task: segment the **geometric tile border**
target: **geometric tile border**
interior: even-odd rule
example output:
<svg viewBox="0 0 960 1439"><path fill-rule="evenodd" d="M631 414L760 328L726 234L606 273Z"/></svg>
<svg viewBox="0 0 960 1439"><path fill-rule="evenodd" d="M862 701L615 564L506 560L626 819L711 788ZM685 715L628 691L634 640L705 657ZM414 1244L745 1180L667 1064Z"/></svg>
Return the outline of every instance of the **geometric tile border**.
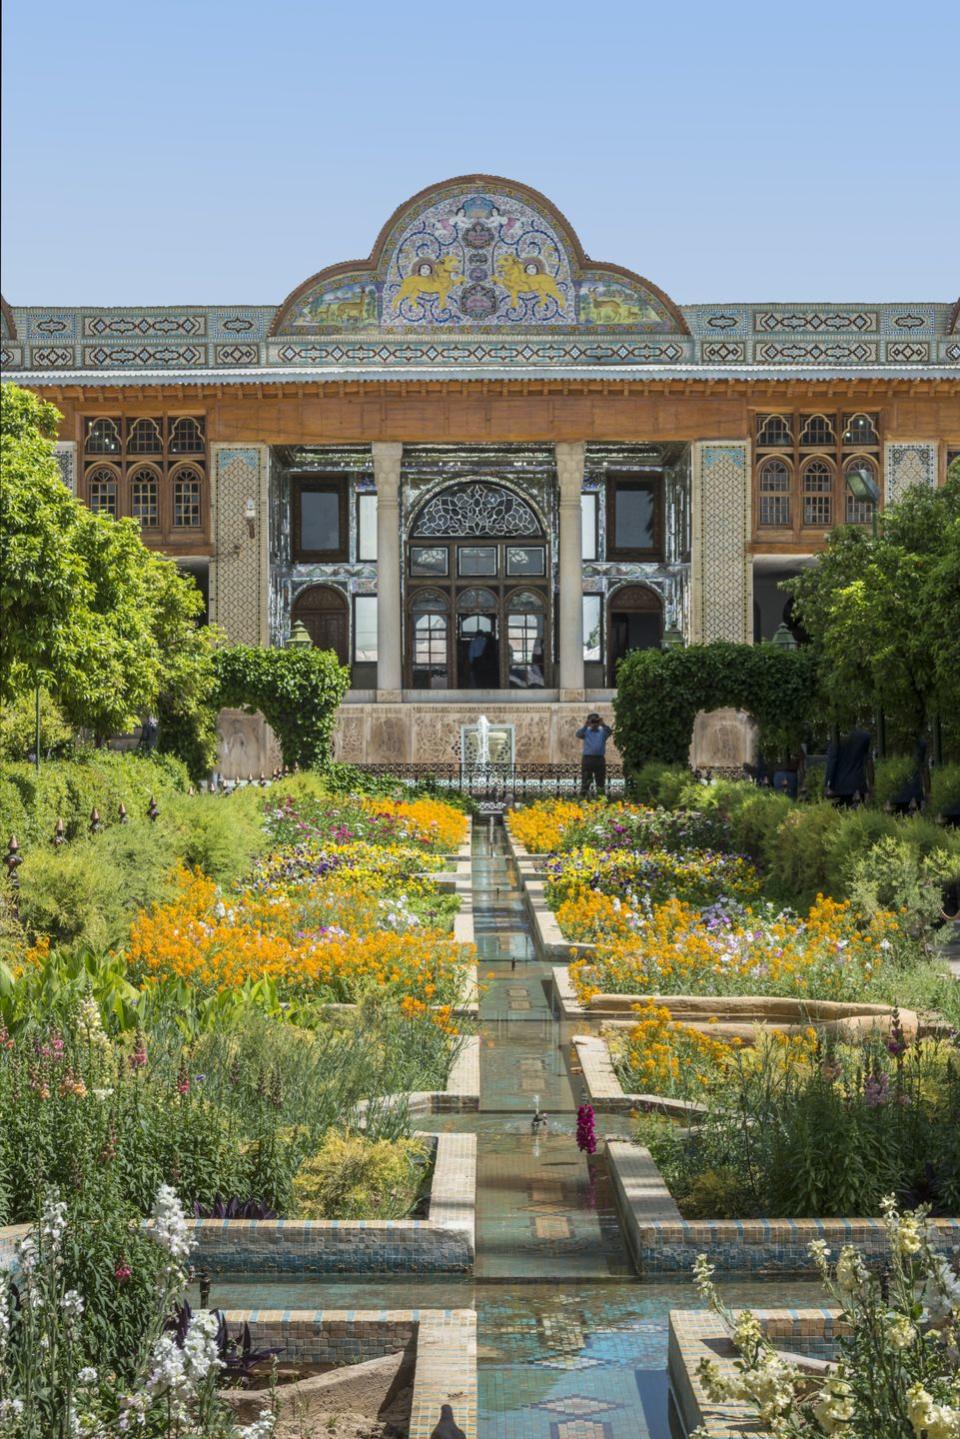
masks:
<svg viewBox="0 0 960 1439"><path fill-rule="evenodd" d="M429 1217L424 1220L235 1220L201 1219L193 1221L194 1263L211 1272L316 1273L358 1273L463 1272L472 1270L475 1252L476 1136L458 1133L420 1136L436 1142L436 1155L430 1193Z"/></svg>

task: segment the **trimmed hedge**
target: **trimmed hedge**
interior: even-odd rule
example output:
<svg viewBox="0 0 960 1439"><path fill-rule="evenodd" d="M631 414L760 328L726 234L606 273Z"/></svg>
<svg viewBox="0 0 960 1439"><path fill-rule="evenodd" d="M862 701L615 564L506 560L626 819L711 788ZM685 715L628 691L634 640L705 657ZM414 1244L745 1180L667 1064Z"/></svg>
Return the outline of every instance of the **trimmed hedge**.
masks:
<svg viewBox="0 0 960 1439"><path fill-rule="evenodd" d="M621 662L617 674L617 694L614 704L616 741L628 769L637 770L649 761L684 765L688 758L696 713L728 706L747 711L760 725L762 749L795 751L817 714L816 658L808 647L786 652L771 644L753 645L718 642L679 649L634 651Z"/></svg>
<svg viewBox="0 0 960 1439"><path fill-rule="evenodd" d="M104 749L78 750L72 759L42 762L39 770L27 762L0 763L0 843L4 848L11 833L16 834L23 850L52 839L58 818L63 819L68 840L88 831L92 808L97 808L104 828L117 824L121 801L131 818L145 816L152 795L162 807L165 796L186 792L190 781L185 766L173 756L124 754Z"/></svg>
<svg viewBox="0 0 960 1439"><path fill-rule="evenodd" d="M260 711L278 738L285 765L321 769L330 762L332 735L338 708L349 686L349 670L339 664L333 651L232 646L218 651L213 657L219 685L218 706L244 709L248 712Z"/></svg>

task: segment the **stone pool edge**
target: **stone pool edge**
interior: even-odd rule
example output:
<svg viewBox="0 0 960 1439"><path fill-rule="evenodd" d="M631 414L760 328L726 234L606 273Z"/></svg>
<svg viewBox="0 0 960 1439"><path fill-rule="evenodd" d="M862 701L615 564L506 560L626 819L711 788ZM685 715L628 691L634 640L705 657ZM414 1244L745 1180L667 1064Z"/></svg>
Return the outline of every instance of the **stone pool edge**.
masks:
<svg viewBox="0 0 960 1439"><path fill-rule="evenodd" d="M248 1323L254 1347L282 1348L284 1359L345 1365L380 1357L412 1344L416 1345L409 1439L430 1439L438 1422L441 1403L450 1402L457 1423L469 1439L477 1439L477 1323L474 1309L367 1310L281 1310L253 1309L225 1311L226 1324L232 1329Z"/></svg>
<svg viewBox="0 0 960 1439"><path fill-rule="evenodd" d="M421 1136L437 1144L426 1220L240 1220L198 1219L191 1221L194 1266L212 1273L360 1274L435 1273L472 1272L475 1256L476 1190L476 1138L473 1134L447 1133Z"/></svg>

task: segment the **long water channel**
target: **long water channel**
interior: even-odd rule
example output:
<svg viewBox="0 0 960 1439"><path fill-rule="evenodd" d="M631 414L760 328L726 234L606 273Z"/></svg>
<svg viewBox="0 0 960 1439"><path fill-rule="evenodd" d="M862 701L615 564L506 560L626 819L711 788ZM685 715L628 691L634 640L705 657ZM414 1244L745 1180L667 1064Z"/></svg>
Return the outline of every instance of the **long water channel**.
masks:
<svg viewBox="0 0 960 1439"><path fill-rule="evenodd" d="M548 998L548 969L534 949L519 878L501 826L473 825L474 915L480 979L480 1108L477 1114L451 1114L418 1121L418 1128L475 1132L478 1138L477 1255L474 1277L385 1275L367 1279L216 1279L210 1301L221 1308L476 1308L478 1320L479 1439L671 1439L667 1376L667 1319L670 1308L699 1308L696 1292L685 1277L638 1280L630 1263L601 1159L581 1156L574 1141L579 1084L568 1068L570 1030L553 1016ZM728 1280L722 1287L728 1300L768 1308L819 1303L819 1284L780 1277L773 1282ZM537 1099L550 1118L546 1134L532 1135L530 1122ZM598 1119L599 1136L628 1133L627 1119Z"/></svg>

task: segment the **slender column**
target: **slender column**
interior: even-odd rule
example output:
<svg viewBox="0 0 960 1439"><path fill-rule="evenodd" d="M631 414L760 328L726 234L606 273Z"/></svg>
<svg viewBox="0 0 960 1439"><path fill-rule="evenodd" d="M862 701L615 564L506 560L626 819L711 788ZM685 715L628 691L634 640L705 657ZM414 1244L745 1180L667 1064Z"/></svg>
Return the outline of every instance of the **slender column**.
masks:
<svg viewBox="0 0 960 1439"><path fill-rule="evenodd" d="M717 640L750 643L753 631L752 560L749 547L752 530L751 441L704 441L693 444L691 605L689 642L705 643Z"/></svg>
<svg viewBox="0 0 960 1439"><path fill-rule="evenodd" d="M402 686L402 641L401 546L399 503L399 490L402 450L401 443L373 442L372 448L377 497L377 631L378 638L377 699L383 701L400 701Z"/></svg>
<svg viewBox="0 0 960 1439"><path fill-rule="evenodd" d="M582 520L581 497L584 468L585 446L583 442L555 444L555 453L559 487L559 687L561 700L576 701L583 699L584 691L582 608Z"/></svg>

